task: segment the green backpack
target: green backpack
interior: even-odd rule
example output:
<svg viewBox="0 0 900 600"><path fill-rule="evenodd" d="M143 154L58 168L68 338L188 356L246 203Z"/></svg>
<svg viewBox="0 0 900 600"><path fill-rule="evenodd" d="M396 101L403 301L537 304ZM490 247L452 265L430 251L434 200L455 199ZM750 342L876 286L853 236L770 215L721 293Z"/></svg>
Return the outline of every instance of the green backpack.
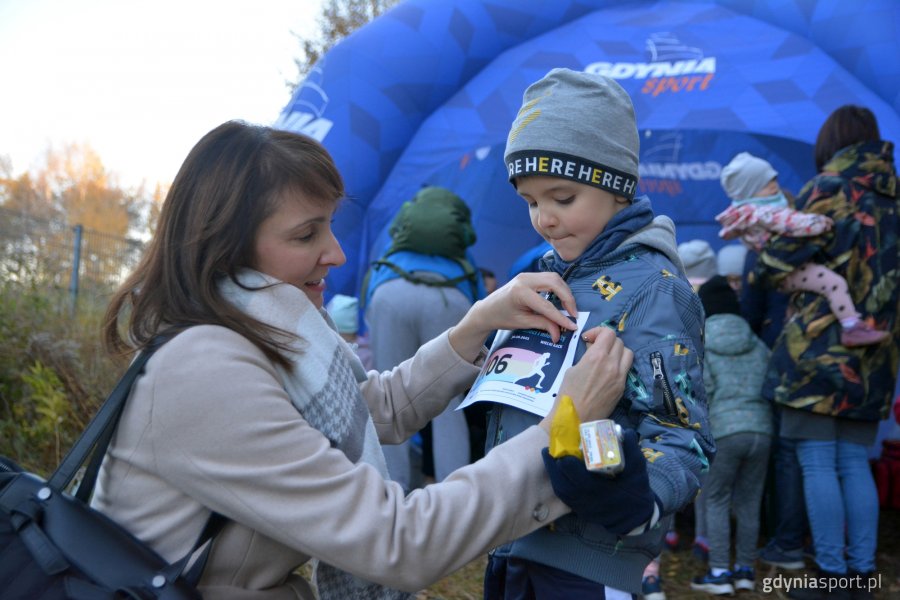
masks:
<svg viewBox="0 0 900 600"><path fill-rule="evenodd" d="M424 254L464 260L466 249L476 242L476 235L471 223L471 211L462 199L448 190L438 187L425 187L420 190L412 200L404 202L389 228L392 244L385 256L398 251L410 251Z"/></svg>
<svg viewBox="0 0 900 600"><path fill-rule="evenodd" d="M381 258L373 262L362 283L365 297L372 270L384 265L405 279L415 283L438 287L452 287L468 279L473 290L473 297L477 298L477 273L466 257L466 249L476 242L476 235L471 222L471 211L461 198L447 189L439 187L424 187L411 200L404 202L388 229L393 242ZM408 251L426 255L436 255L454 260L463 268L464 274L460 277L444 280L421 279L387 260L390 255L401 251Z"/></svg>

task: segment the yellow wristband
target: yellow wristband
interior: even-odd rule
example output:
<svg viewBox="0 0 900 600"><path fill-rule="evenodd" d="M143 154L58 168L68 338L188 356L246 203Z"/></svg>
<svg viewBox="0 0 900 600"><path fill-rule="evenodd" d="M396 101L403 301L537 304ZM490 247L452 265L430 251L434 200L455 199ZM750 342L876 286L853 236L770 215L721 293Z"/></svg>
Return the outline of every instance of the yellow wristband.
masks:
<svg viewBox="0 0 900 600"><path fill-rule="evenodd" d="M573 456L579 459L583 459L580 430L580 420L571 397L563 394L551 423L550 432L549 454L555 458L560 458L564 456Z"/></svg>

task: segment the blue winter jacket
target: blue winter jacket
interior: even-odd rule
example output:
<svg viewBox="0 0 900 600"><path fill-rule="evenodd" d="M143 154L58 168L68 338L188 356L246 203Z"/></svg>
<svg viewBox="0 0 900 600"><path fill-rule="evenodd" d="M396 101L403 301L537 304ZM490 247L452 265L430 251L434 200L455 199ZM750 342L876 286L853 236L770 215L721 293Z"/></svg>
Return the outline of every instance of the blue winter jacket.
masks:
<svg viewBox="0 0 900 600"><path fill-rule="evenodd" d="M564 271L579 312L591 311L585 328L603 324L614 329L635 355L625 392L611 417L621 425L638 431L648 468L651 487L661 503L660 510L665 517L681 509L694 499L700 487L700 474L707 470L715 450L708 423L702 370L703 358L703 307L683 273L676 249L674 226L669 217L656 217L650 224L631 234L609 251L598 254L592 246L573 264L563 264L555 253L544 258L544 270ZM645 533L620 539L599 525L570 514L541 529L494 550L494 554L513 556L549 565L619 589L640 594L642 572L647 563L659 553L668 517ZM497 445L540 421L536 415L505 405L493 404L489 422L487 448ZM586 349L581 340L576 351L576 363Z"/></svg>

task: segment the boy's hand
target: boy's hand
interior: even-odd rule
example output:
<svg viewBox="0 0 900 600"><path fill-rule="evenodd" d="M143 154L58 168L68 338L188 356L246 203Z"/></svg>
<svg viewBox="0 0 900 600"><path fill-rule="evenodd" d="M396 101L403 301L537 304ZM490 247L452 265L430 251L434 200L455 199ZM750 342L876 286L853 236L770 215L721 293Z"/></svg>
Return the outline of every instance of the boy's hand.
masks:
<svg viewBox="0 0 900 600"><path fill-rule="evenodd" d="M625 469L614 477L598 474L587 470L582 460L568 455L558 459L551 457L547 448L543 449L542 456L555 493L576 514L583 519L600 524L615 535L626 535L641 525L648 523L655 513L656 498L650 487L645 459L639 446L637 433L630 429L625 431L622 445L625 462Z"/></svg>
<svg viewBox="0 0 900 600"><path fill-rule="evenodd" d="M522 273L486 298L475 303L459 323L450 332L450 345L464 358L473 359L478 355L486 338L495 330L536 329L547 331L555 343L559 340L561 330L575 330L576 325L539 292L551 292L559 299L565 309L573 316L577 315L574 298L566 284L557 273Z"/></svg>

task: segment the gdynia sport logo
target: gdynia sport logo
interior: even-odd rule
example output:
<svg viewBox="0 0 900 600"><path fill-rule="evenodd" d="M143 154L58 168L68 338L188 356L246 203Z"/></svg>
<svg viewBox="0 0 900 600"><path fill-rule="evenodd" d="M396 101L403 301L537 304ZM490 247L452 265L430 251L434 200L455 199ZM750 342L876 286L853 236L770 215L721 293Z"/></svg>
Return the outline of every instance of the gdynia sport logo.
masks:
<svg viewBox="0 0 900 600"><path fill-rule="evenodd" d="M645 81L639 92L655 96L665 93L695 92L707 90L716 75L716 57L705 57L702 49L684 44L672 32L653 33L646 41L647 62L617 62L599 61L586 65L585 72L598 74L619 80L632 79Z"/></svg>

